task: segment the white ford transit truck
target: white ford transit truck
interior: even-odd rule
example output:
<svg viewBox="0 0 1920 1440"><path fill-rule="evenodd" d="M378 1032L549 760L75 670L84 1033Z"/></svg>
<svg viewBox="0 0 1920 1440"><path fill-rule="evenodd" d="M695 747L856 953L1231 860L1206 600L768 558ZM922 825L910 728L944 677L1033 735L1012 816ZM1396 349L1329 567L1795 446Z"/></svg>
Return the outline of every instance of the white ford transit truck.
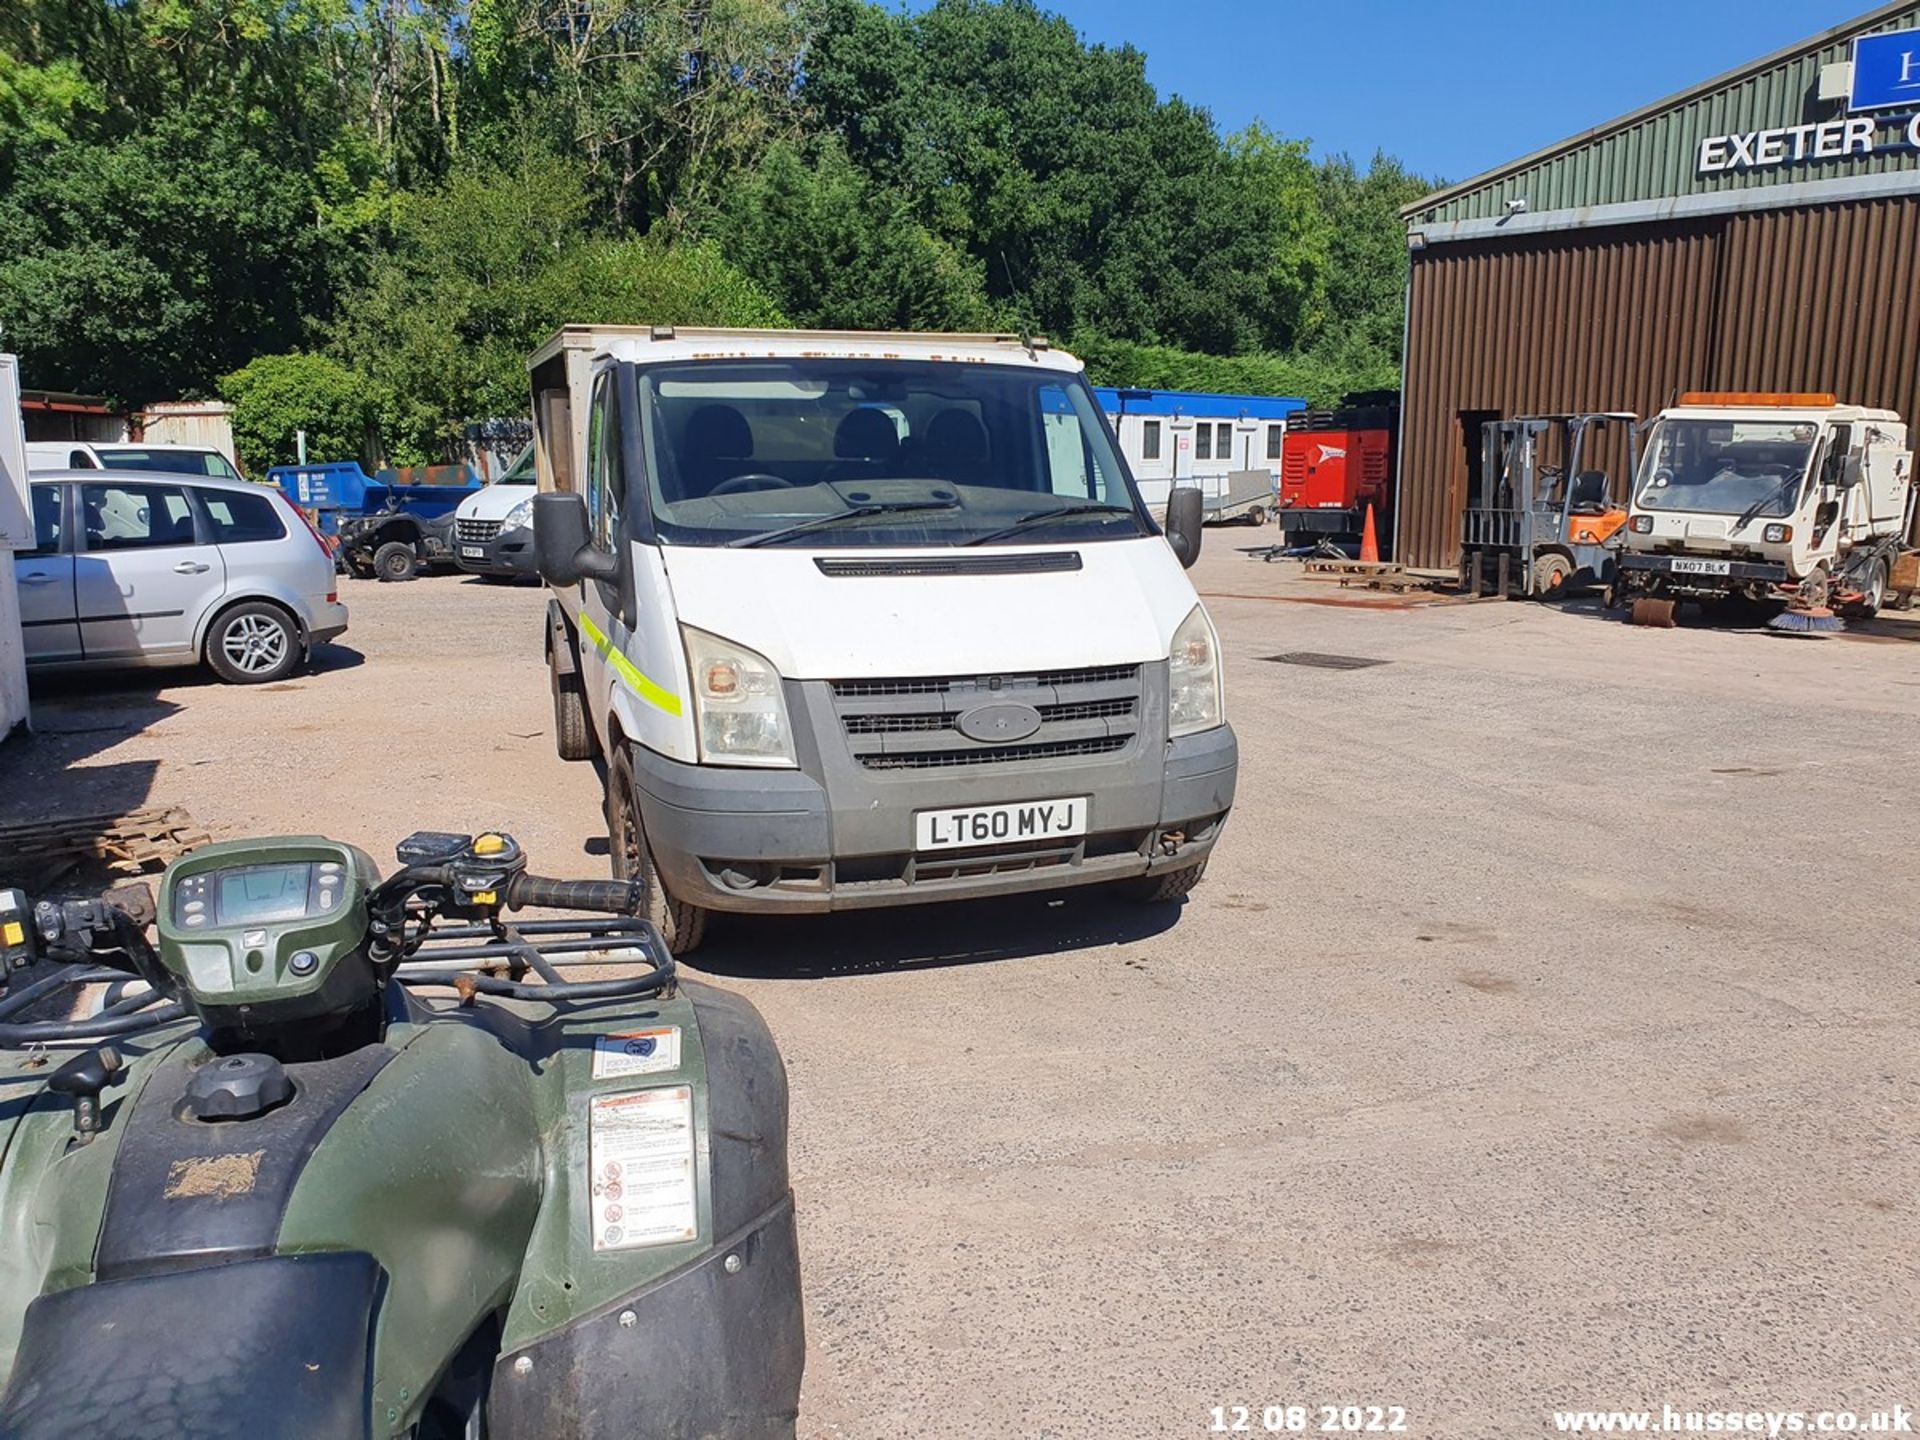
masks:
<svg viewBox="0 0 1920 1440"><path fill-rule="evenodd" d="M677 953L698 945L710 911L816 912L1119 882L1146 901L1173 902L1199 881L1233 802L1237 762L1216 632L1185 572L1200 548L1199 492L1175 491L1164 533L1143 504L1077 360L1024 337L567 326L530 358L539 483L535 530L539 568L551 591L545 635L561 755L604 760L613 871L645 882L651 916Z"/></svg>

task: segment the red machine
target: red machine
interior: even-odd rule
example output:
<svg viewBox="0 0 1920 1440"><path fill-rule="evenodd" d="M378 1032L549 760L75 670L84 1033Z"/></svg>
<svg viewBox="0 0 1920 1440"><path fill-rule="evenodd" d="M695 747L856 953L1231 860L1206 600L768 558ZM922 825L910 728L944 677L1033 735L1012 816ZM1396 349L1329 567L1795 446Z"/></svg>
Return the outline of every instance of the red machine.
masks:
<svg viewBox="0 0 1920 1440"><path fill-rule="evenodd" d="M1372 505L1380 534L1389 534L1388 514L1393 476L1393 451L1398 429L1398 394L1389 390L1348 395L1336 410L1299 412L1288 418L1276 519L1289 545L1359 539L1368 505Z"/></svg>

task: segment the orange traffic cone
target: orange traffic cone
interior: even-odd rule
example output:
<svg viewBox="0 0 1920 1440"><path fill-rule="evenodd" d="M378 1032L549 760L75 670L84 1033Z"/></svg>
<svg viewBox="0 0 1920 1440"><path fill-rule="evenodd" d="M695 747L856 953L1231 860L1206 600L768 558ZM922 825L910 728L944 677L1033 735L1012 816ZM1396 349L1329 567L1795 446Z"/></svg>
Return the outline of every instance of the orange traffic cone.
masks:
<svg viewBox="0 0 1920 1440"><path fill-rule="evenodd" d="M1363 563L1379 563L1380 559L1373 507L1370 502L1366 509L1362 536L1358 559Z"/></svg>

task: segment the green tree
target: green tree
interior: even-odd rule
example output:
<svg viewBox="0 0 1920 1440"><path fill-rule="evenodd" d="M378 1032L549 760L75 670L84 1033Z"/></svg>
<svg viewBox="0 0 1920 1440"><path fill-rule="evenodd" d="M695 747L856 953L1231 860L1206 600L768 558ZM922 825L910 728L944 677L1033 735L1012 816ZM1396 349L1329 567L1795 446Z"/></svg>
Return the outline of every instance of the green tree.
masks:
<svg viewBox="0 0 1920 1440"><path fill-rule="evenodd" d="M464 166L435 190L396 197L393 241L376 260L365 283L346 298L333 333L333 353L397 397L387 442L391 455L410 462L440 457L469 420L527 412L526 356L554 329L567 322L756 325L785 323L771 300L711 247L653 237L618 239L594 234L588 226L588 183L582 164L528 149L507 166Z"/></svg>
<svg viewBox="0 0 1920 1440"><path fill-rule="evenodd" d="M309 461L357 460L370 465L378 458L378 432L390 399L371 380L326 355L294 352L259 357L220 380L220 396L233 406L232 424L240 461L257 476L270 466L298 461L297 432L305 431Z"/></svg>
<svg viewBox="0 0 1920 1440"><path fill-rule="evenodd" d="M210 391L216 379L259 353L290 348L302 339L306 316L325 305L329 273L326 235L316 226L306 180L278 153L256 142L237 125L175 115L125 138L23 147L16 179L0 196L0 323L34 383L98 392L132 403Z"/></svg>
<svg viewBox="0 0 1920 1440"><path fill-rule="evenodd" d="M989 322L980 265L919 223L902 193L880 185L852 164L839 140L827 136L805 154L794 144L776 144L757 171L734 184L716 229L728 254L774 294L794 323L813 327L948 330L978 328Z"/></svg>

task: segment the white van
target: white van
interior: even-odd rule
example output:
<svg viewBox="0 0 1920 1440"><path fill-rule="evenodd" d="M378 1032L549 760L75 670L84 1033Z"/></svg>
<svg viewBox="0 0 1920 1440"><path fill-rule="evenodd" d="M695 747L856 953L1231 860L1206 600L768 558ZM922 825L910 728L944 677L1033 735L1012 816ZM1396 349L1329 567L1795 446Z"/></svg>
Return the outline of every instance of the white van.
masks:
<svg viewBox="0 0 1920 1440"><path fill-rule="evenodd" d="M182 475L204 476L225 481L244 479L226 455L206 447L160 443L77 441L29 442L26 447L29 470L35 472L100 469L140 471Z"/></svg>
<svg viewBox="0 0 1920 1440"><path fill-rule="evenodd" d="M1164 536L1141 500L1077 360L1041 342L1008 337L581 327L563 329L530 360L541 489L535 508L539 568L553 589L547 635L559 747L567 759L605 755L614 873L647 882L651 916L682 953L698 943L708 911L803 912L903 904L1124 880L1147 900L1174 901L1198 882L1232 804L1237 763L1216 633L1185 572L1200 546L1199 492L1176 491Z"/></svg>
<svg viewBox="0 0 1920 1440"><path fill-rule="evenodd" d="M456 563L462 571L490 578L517 578L535 573L531 505L535 492L536 476L532 446L526 448L498 480L477 490L461 501L454 513L453 551Z"/></svg>

